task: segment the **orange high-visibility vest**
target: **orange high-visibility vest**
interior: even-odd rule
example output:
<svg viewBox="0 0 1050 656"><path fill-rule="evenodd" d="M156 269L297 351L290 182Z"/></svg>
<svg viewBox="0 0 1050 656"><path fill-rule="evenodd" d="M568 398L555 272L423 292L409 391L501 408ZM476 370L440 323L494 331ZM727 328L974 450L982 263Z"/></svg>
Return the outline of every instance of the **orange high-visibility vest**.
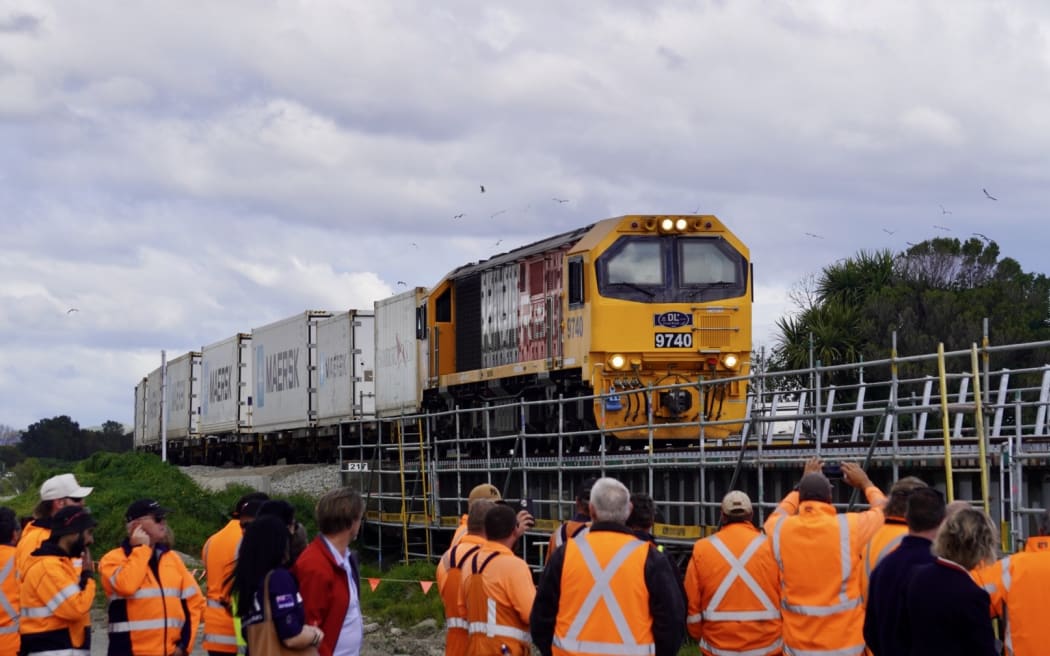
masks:
<svg viewBox="0 0 1050 656"><path fill-rule="evenodd" d="M204 620L203 648L207 651L230 653L243 652L243 648L239 648L230 606L230 595L232 582L228 582L236 563L238 551L243 532L239 520L234 519L207 540L202 550L202 561L206 569L207 598L203 616Z"/></svg>
<svg viewBox="0 0 1050 656"><path fill-rule="evenodd" d="M48 652L67 654L71 656L89 656L87 645L91 623L90 612L96 589L95 581L89 577L84 587L80 588L80 574L70 557L62 555L50 554L34 557L25 573L20 590L21 605L20 618L20 628L22 647L25 653Z"/></svg>
<svg viewBox="0 0 1050 656"><path fill-rule="evenodd" d="M158 577L154 573L150 560L154 550L146 544L127 549L121 546L105 554L98 565L102 584L108 598L109 640L113 652L117 646L131 654L171 654L178 647L184 633L186 652L192 651L205 602L199 586L178 555L170 551L161 552L156 563ZM189 616L183 612L184 603Z"/></svg>
<svg viewBox="0 0 1050 656"><path fill-rule="evenodd" d="M904 518L886 517L885 523L868 542L864 549L863 566L861 581L861 590L862 598L866 600L869 581L872 571L884 558L898 548L904 536L908 534L908 529Z"/></svg>
<svg viewBox="0 0 1050 656"><path fill-rule="evenodd" d="M643 656L655 653L655 641L652 629L653 618L650 614L650 599L644 573L650 545L629 534L612 531L590 531L566 543L560 589L560 599L554 630L552 653L561 656L584 653L599 656Z"/></svg>
<svg viewBox="0 0 1050 656"><path fill-rule="evenodd" d="M36 520L25 526L16 547L15 566L19 580L23 579L30 555L39 548L44 541L50 536L50 520L45 518ZM48 526L43 526L44 522Z"/></svg>
<svg viewBox="0 0 1050 656"><path fill-rule="evenodd" d="M17 654L20 646L19 631L20 596L20 585L15 570L15 547L7 545L0 545L0 654Z"/></svg>
<svg viewBox="0 0 1050 656"><path fill-rule="evenodd" d="M1005 621L1003 640L1006 656L1028 656L1046 654L1046 614L1050 604L1050 536L1036 536L1028 539L1024 551L1004 558L993 565L978 572L976 577L985 583L984 588L991 594L991 615L1004 617Z"/></svg>
<svg viewBox="0 0 1050 656"><path fill-rule="evenodd" d="M563 545L569 540L585 534L589 531L590 521L567 520L555 532L551 534L546 552L545 562L549 561L552 554L557 548Z"/></svg>
<svg viewBox="0 0 1050 656"><path fill-rule="evenodd" d="M467 525L468 515L465 514L461 516L460 522L455 531L450 543L450 547L457 545L468 532Z"/></svg>
<svg viewBox="0 0 1050 656"><path fill-rule="evenodd" d="M464 600L469 633L467 656L485 656L505 653L514 656L526 656L531 653L529 626L529 618L536 592L528 565L503 544L487 542L483 550L473 555L468 566L464 566L461 596Z"/></svg>
<svg viewBox="0 0 1050 656"><path fill-rule="evenodd" d="M798 505L798 515L773 514L767 522L767 532L771 532L772 547L781 575L781 603L784 652L787 656L832 650L837 656L859 656L865 649L863 634L864 611L860 591L860 580L864 547L885 520L881 509L886 497L873 485L864 490L873 509L864 512L839 514L831 504L808 500Z"/></svg>
<svg viewBox="0 0 1050 656"><path fill-rule="evenodd" d="M439 592L445 607L446 629L446 656L462 656L466 653L468 641L468 625L465 613L459 608L459 600L463 567L465 562L478 551L486 541L482 536L466 534L459 543L451 547L442 557L436 569L436 578Z"/></svg>
<svg viewBox="0 0 1050 656"><path fill-rule="evenodd" d="M702 653L717 656L762 656L781 653L780 577L769 540L749 522L729 523L717 533L696 543L686 572L685 587L688 604L687 630L698 642Z"/></svg>

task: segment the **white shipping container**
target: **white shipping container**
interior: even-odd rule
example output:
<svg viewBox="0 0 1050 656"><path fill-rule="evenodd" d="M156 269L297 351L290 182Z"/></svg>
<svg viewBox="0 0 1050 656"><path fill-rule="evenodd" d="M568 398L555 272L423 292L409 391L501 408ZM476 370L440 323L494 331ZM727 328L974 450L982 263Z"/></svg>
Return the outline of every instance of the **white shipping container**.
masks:
<svg viewBox="0 0 1050 656"><path fill-rule="evenodd" d="M199 417L198 412L201 384L201 353L194 351L182 355L167 363L167 376L165 402L167 440L180 439L198 436Z"/></svg>
<svg viewBox="0 0 1050 656"><path fill-rule="evenodd" d="M143 445L146 433L146 421L147 379L143 378L135 387L134 392L134 417L133 440L133 447L138 448Z"/></svg>
<svg viewBox="0 0 1050 656"><path fill-rule="evenodd" d="M306 311L283 320L253 329L252 336L254 386L252 423L254 431L261 432L310 427L315 424L317 409L315 394L317 387L316 331L317 322L332 315L332 312Z"/></svg>
<svg viewBox="0 0 1050 656"><path fill-rule="evenodd" d="M426 336L417 331L426 327L417 325L417 309L425 302L426 288L418 287L395 296L375 302L375 349L376 355L375 410L378 417L387 417L415 413L420 405L426 366L427 343Z"/></svg>
<svg viewBox="0 0 1050 656"><path fill-rule="evenodd" d="M374 380L375 358L375 317L372 311L351 310L317 322L318 379L318 419L320 424L333 424L363 417L375 417L375 385Z"/></svg>
<svg viewBox="0 0 1050 656"><path fill-rule="evenodd" d="M241 432L250 430L251 424L252 364L251 334L240 333L221 341L202 348L202 387L200 405L200 433L207 435Z"/></svg>
<svg viewBox="0 0 1050 656"><path fill-rule="evenodd" d="M141 443L134 444L138 447L160 447L161 402L162 368L158 368L149 373L146 379L145 400L145 424Z"/></svg>

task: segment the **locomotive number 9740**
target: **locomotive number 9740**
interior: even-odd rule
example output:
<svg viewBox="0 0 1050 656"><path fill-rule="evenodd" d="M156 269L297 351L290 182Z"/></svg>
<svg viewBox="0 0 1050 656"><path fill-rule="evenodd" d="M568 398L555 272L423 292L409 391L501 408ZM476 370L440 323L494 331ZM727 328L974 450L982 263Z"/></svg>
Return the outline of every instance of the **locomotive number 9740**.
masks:
<svg viewBox="0 0 1050 656"><path fill-rule="evenodd" d="M693 336L691 332L657 332L655 335L655 348L692 348L693 344Z"/></svg>

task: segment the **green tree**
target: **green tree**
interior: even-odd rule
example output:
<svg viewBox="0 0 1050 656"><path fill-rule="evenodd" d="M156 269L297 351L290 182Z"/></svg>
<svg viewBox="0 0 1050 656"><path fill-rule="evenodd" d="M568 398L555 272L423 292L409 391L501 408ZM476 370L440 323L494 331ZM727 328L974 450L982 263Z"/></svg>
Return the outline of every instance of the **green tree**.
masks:
<svg viewBox="0 0 1050 656"><path fill-rule="evenodd" d="M73 420L67 414L49 419L43 419L29 426L23 434L22 445L22 451L29 457L51 458L65 460L73 460L83 457L83 435L78 423Z"/></svg>
<svg viewBox="0 0 1050 656"><path fill-rule="evenodd" d="M1050 280L1043 274L1025 273L1014 259L1001 258L996 242L939 238L918 244L896 255L888 251L862 252L824 268L815 282L815 302L797 309L795 315L780 319L773 367L782 371L808 367L811 344L814 359L829 365L884 359L890 355L894 331L897 335L897 351L905 354L932 353L942 341L948 350L964 349L981 339L984 318L990 319L989 331L995 343L1018 343L1050 339ZM1013 366L1004 360L1001 366Z"/></svg>

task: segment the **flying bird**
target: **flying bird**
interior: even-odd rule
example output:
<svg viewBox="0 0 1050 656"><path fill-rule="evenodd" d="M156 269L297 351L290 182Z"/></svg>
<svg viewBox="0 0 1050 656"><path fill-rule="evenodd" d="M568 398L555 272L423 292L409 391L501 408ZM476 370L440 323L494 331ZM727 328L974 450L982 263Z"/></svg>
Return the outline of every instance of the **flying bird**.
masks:
<svg viewBox="0 0 1050 656"><path fill-rule="evenodd" d="M480 185L480 193L485 193L485 187L484 185Z"/></svg>
<svg viewBox="0 0 1050 656"><path fill-rule="evenodd" d="M418 245L414 242L413 242L410 244L414 247L418 248Z"/></svg>
<svg viewBox="0 0 1050 656"><path fill-rule="evenodd" d="M890 230L882 227L882 231L890 235L894 235L898 230Z"/></svg>
<svg viewBox="0 0 1050 656"><path fill-rule="evenodd" d="M991 199L989 200L997 201L998 199L990 194L986 189L982 188L982 190L987 199Z"/></svg>
<svg viewBox="0 0 1050 656"><path fill-rule="evenodd" d="M499 246L502 242L504 240L500 239L495 242L495 246Z"/></svg>
<svg viewBox="0 0 1050 656"><path fill-rule="evenodd" d="M507 212L507 209L503 209L499 211L498 211L491 215L490 214L490 219Z"/></svg>
<svg viewBox="0 0 1050 656"><path fill-rule="evenodd" d="M67 310L67 315L75 312L79 312L79 309L77 308L71 308Z"/></svg>
<svg viewBox="0 0 1050 656"><path fill-rule="evenodd" d="M696 215L699 214L700 210L700 206L697 207L697 208L693 210L692 214Z"/></svg>
<svg viewBox="0 0 1050 656"><path fill-rule="evenodd" d="M911 242L906 241L905 244L911 247L917 246L916 245L916 244Z"/></svg>
<svg viewBox="0 0 1050 656"><path fill-rule="evenodd" d="M809 232L804 232L805 235L813 238L824 239L824 237L820 235Z"/></svg>
<svg viewBox="0 0 1050 656"><path fill-rule="evenodd" d="M559 203L564 203L568 202L568 199L552 198L553 201Z"/></svg>
<svg viewBox="0 0 1050 656"><path fill-rule="evenodd" d="M951 231L951 228L950 228L943 226L934 224L932 227L933 227L940 230L947 231Z"/></svg>
<svg viewBox="0 0 1050 656"><path fill-rule="evenodd" d="M407 283L403 281L400 280L395 283L399 286L406 286L407 288Z"/></svg>
<svg viewBox="0 0 1050 656"><path fill-rule="evenodd" d="M455 219L459 219L465 216L465 214L464 213L460 213L455 215L451 218Z"/></svg>
<svg viewBox="0 0 1050 656"><path fill-rule="evenodd" d="M974 233L970 233L974 236L977 236L986 241L986 242L990 242L991 241L989 237L988 237L982 233L976 232L972 232Z"/></svg>
<svg viewBox="0 0 1050 656"><path fill-rule="evenodd" d="M952 214L952 212L946 209L945 209L943 205L939 205L942 215L948 215Z"/></svg>

